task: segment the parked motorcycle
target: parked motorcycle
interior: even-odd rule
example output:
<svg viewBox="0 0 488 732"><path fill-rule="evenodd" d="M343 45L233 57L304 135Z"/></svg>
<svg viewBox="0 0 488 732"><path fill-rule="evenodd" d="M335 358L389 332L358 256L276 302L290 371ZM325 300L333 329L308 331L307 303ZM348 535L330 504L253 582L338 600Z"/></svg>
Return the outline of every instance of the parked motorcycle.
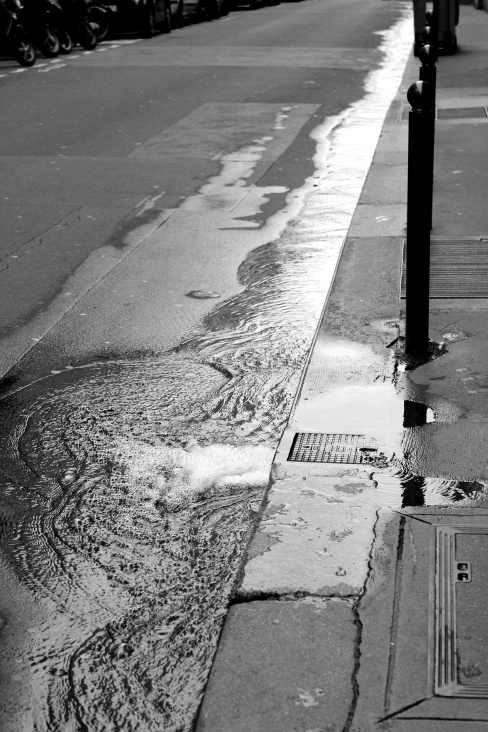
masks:
<svg viewBox="0 0 488 732"><path fill-rule="evenodd" d="M36 52L33 44L26 31L19 22L19 15L21 8L19 0L0 0L0 46L7 55L11 55L21 66L30 67L36 62Z"/></svg>
<svg viewBox="0 0 488 732"><path fill-rule="evenodd" d="M60 9L55 0L22 0L22 4L19 16L20 23L25 29L35 45L43 55L49 58L57 56L60 52L60 42L57 34L56 29L59 24L59 19Z"/></svg>
<svg viewBox="0 0 488 732"><path fill-rule="evenodd" d="M96 30L96 24L91 22L89 4L84 0L57 0L62 10L61 35L68 35L73 43L81 45L85 50L91 50L96 47L98 40Z"/></svg>
<svg viewBox="0 0 488 732"><path fill-rule="evenodd" d="M98 42L103 40L110 34L111 18L114 12L112 7L99 2L96 0L88 0L88 20L97 37Z"/></svg>

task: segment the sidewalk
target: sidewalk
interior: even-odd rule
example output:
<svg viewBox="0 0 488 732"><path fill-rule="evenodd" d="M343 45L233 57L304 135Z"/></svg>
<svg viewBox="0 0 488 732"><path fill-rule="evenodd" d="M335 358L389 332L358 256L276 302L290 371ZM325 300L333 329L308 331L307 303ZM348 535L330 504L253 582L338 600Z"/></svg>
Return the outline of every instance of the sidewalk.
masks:
<svg viewBox="0 0 488 732"><path fill-rule="evenodd" d="M248 554L239 586L226 621L197 726L197 732L323 732L386 730L412 732L488 731L488 608L484 586L488 578L488 501L480 496L488 481L488 286L488 228L486 200L488 188L488 118L482 108L488 104L488 14L462 5L457 56L441 57L438 66L438 110L432 256L431 338L447 347L445 355L410 372L399 361L395 341L401 333L404 301L399 299L406 216L407 87L418 78L419 61L411 55L398 96L390 109L351 227L301 390L275 458L272 487ZM334 454L334 446L354 449L369 448L375 462L350 464L288 460L296 435L311 433L302 443L302 460L317 450Z"/></svg>

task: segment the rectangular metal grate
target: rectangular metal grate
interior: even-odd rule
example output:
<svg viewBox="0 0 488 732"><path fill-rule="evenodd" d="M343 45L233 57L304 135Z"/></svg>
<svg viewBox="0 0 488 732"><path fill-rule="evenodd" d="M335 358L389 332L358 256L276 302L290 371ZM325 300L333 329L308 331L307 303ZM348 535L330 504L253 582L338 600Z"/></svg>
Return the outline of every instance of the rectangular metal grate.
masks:
<svg viewBox="0 0 488 732"><path fill-rule="evenodd" d="M487 117L487 112L485 107L472 107L468 108L456 108L438 109L437 114L438 119L451 119L480 118Z"/></svg>
<svg viewBox="0 0 488 732"><path fill-rule="evenodd" d="M430 290L430 297L455 299L468 298L488 298L488 238L466 239L456 240L431 238ZM401 282L401 298L405 298L406 288L406 240L404 240L402 273Z"/></svg>
<svg viewBox="0 0 488 732"><path fill-rule="evenodd" d="M479 107L455 108L440 108L436 107L436 118L439 120L461 120L484 119L488 118L488 110L486 106L477 106ZM409 104L402 104L398 118L398 121L408 121L411 108Z"/></svg>
<svg viewBox="0 0 488 732"><path fill-rule="evenodd" d="M294 438L292 446L287 461L326 463L339 463L356 464L371 463L371 458L380 454L376 441L363 435L347 434L305 433L297 433Z"/></svg>

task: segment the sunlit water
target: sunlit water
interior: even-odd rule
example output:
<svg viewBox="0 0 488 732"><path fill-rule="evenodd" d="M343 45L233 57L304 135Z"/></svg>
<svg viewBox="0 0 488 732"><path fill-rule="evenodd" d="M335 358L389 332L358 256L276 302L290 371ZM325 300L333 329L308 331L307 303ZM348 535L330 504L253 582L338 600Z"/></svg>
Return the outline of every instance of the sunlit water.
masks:
<svg viewBox="0 0 488 732"><path fill-rule="evenodd" d="M301 216L279 238L252 251L237 273L243 292L215 307L197 330L172 352L153 360L93 364L60 371L6 398L0 405L1 436L5 446L1 469L4 496L0 527L3 558L0 566L5 621L0 658L3 692L0 710L1 729L7 732L58 730L73 732L189 730L195 718L229 600L267 483L272 457L292 402L344 236L368 168L368 157L355 158L347 140L374 123L357 104L341 119L314 132L323 154L317 171L323 182L315 194L309 180ZM401 76L398 28L385 36L383 48L390 52L381 71L387 78L390 98L379 88L369 162L382 119ZM374 73L369 81L370 109L374 109ZM346 175L349 188L341 195Z"/></svg>

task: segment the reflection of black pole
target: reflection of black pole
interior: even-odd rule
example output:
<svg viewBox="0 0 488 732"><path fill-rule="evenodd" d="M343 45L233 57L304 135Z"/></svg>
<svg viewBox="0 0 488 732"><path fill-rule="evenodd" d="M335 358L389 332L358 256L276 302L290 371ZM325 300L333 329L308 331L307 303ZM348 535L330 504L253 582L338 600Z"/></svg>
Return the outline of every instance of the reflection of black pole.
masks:
<svg viewBox="0 0 488 732"><path fill-rule="evenodd" d="M421 506L425 504L425 497L423 488L425 485L425 481L423 477L417 476L413 476L403 484L402 499L402 508L410 506Z"/></svg>
<svg viewBox="0 0 488 732"><path fill-rule="evenodd" d="M431 174L431 162L433 154L430 147L433 142L431 132L432 115L431 88L427 81L419 81L411 85L407 93L407 97L413 109L409 112L408 150L407 230L406 255L407 263L406 296L405 353L422 358L428 355L430 249L430 212L429 199L432 189Z"/></svg>
<svg viewBox="0 0 488 732"><path fill-rule="evenodd" d="M408 428L422 426L427 423L427 406L422 403L406 400L404 402L404 408L403 427Z"/></svg>
<svg viewBox="0 0 488 732"><path fill-rule="evenodd" d="M439 46L439 0L433 0L433 10L430 23L432 30L432 44L436 47L437 53Z"/></svg>

